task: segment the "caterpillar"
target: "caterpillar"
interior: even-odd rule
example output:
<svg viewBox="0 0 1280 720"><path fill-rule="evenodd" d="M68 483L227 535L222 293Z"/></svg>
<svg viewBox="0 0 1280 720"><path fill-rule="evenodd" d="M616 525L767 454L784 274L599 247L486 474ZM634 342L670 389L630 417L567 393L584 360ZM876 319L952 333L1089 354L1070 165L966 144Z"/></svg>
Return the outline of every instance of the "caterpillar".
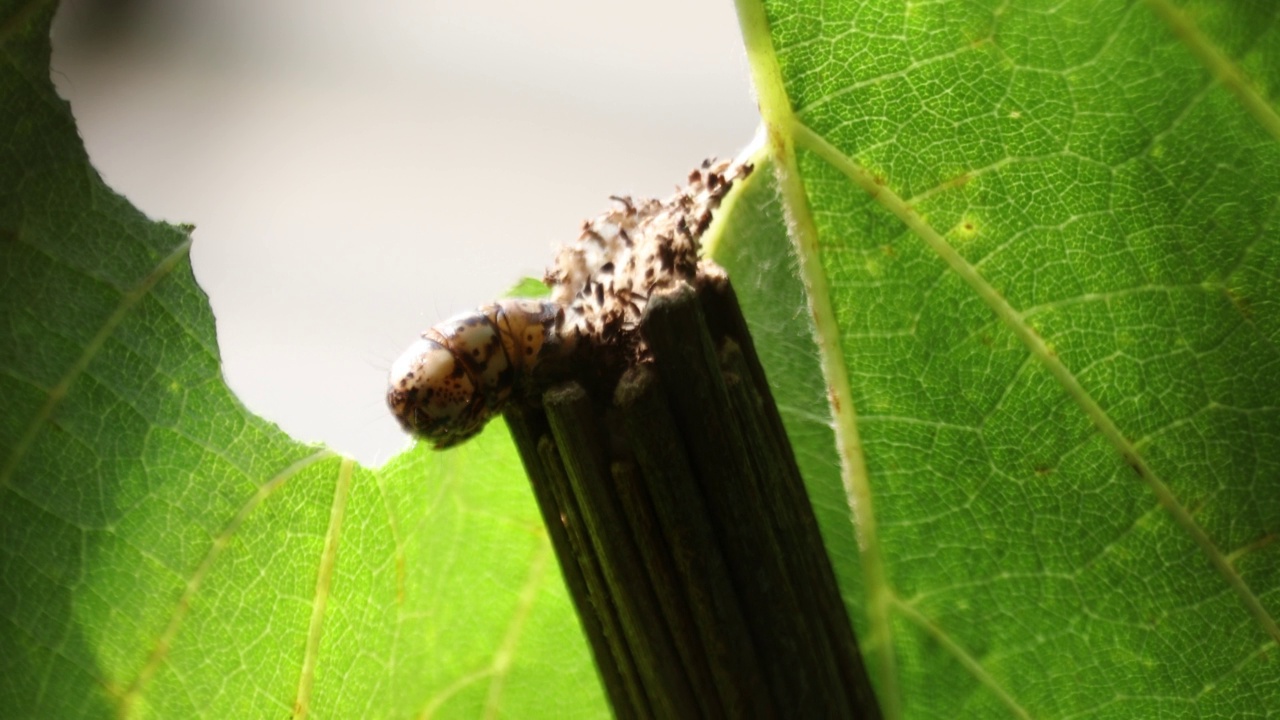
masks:
<svg viewBox="0 0 1280 720"><path fill-rule="evenodd" d="M700 239L711 223L713 212L737 180L751 174L751 164L708 160L688 175L687 185L665 201L613 197L618 206L583 224L578 240L561 248L543 280L551 290L551 300L512 299L497 301L430 327L391 367L386 403L405 430L442 450L476 435L490 419L502 411L517 389L534 389L531 380L537 367L539 383L569 368L589 366L599 376L622 373L621 365L643 359L648 351L639 326L652 293L684 283L695 283L701 273Z"/></svg>
<svg viewBox="0 0 1280 720"><path fill-rule="evenodd" d="M456 315L426 330L391 366L387 396L388 406L406 431L432 443L436 449L449 448L475 435L506 405L517 385L558 342L558 329L564 321L563 307L553 302L528 299L505 299Z"/></svg>

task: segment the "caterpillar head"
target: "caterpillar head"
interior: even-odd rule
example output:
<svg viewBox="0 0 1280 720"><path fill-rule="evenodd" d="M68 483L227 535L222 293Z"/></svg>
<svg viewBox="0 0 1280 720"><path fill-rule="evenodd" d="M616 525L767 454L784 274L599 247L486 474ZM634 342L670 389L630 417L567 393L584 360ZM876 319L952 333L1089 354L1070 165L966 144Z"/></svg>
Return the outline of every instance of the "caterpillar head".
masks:
<svg viewBox="0 0 1280 720"><path fill-rule="evenodd" d="M438 449L450 447L477 434L490 417L491 412L486 406L484 394L464 365L455 356L454 351L434 339L423 337L414 343L393 365L390 372L387 399L388 405L404 429L414 435L429 441Z"/></svg>

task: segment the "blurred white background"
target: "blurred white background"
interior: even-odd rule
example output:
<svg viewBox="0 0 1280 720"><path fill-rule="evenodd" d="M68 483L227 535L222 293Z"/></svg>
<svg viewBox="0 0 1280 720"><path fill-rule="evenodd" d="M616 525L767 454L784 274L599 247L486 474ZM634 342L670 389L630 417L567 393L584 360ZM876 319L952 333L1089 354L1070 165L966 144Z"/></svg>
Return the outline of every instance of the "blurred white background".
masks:
<svg viewBox="0 0 1280 720"><path fill-rule="evenodd" d="M383 405L386 368L419 332L446 316L496 298L523 276L540 277L557 244L575 238L581 220L608 208L608 194L667 195L704 156L730 156L749 141L757 120L731 2L577 0L551 3L381 0L364 3L321 1L65 0L54 28L54 82L71 104L92 160L107 182L152 218L195 224L194 271L213 304L227 380L246 405L303 441L322 441L373 466L384 462L408 444Z"/></svg>

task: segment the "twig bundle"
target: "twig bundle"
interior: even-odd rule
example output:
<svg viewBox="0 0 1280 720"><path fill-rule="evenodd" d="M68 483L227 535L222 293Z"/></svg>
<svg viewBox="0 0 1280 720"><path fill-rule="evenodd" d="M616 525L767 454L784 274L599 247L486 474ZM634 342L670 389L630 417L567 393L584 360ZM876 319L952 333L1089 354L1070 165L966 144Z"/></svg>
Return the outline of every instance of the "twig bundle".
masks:
<svg viewBox="0 0 1280 720"><path fill-rule="evenodd" d="M610 391L602 393L597 371L587 373L586 382L566 378L537 397L511 406L506 413L614 708L619 717L878 717L878 712L798 468L729 281L717 267L703 261L693 287L684 283L652 294L637 328L647 352L627 368Z"/></svg>

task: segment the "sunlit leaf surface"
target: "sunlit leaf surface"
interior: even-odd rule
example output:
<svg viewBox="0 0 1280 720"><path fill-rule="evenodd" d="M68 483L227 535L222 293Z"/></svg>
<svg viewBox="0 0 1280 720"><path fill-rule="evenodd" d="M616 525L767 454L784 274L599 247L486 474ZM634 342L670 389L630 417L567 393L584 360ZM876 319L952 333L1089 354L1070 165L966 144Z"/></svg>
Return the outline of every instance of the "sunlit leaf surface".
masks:
<svg viewBox="0 0 1280 720"><path fill-rule="evenodd" d="M1280 141L1273 88L1280 77L1280 9L1270 3L1062 2L1048 3L744 2L739 5L772 156L784 169L781 183L762 176L736 205L719 254L741 290L791 426L882 701L890 715L955 717L1259 717L1279 711L1280 519ZM775 245L785 202L801 253L795 261ZM813 290L814 323L793 279L798 271ZM816 369L827 359L829 392ZM828 391L838 410L828 425Z"/></svg>

